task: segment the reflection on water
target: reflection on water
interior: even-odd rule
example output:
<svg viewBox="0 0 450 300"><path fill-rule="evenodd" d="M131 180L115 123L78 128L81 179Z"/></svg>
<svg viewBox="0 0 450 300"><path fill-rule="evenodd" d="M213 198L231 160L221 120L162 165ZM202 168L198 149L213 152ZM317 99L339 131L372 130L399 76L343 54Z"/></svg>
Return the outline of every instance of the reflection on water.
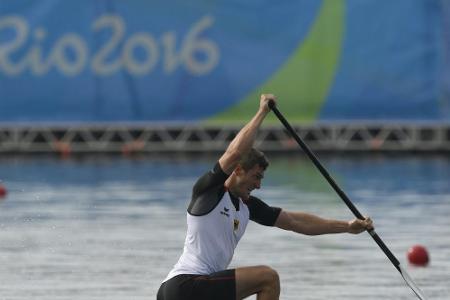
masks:
<svg viewBox="0 0 450 300"><path fill-rule="evenodd" d="M41 158L9 158L0 160L0 179L9 191L8 197L0 203L0 299L154 299L159 284L181 253L185 232L185 209L194 180L214 164L214 158L189 157L185 158L170 157L129 159L105 157L65 160ZM430 299L450 299L450 263L450 160L444 157L332 157L320 159L363 214L370 214L375 221L379 234ZM279 271L282 283L282 299L411 299L415 298L398 273L368 235L335 235L308 237L250 223L248 230L237 250L232 266L267 264ZM256 194L271 204L290 210L304 210L326 217L345 219L353 218L350 212L309 162L301 158L273 156L262 187ZM405 256L409 247L417 243L425 245L431 253L431 264L426 268L409 267Z"/></svg>

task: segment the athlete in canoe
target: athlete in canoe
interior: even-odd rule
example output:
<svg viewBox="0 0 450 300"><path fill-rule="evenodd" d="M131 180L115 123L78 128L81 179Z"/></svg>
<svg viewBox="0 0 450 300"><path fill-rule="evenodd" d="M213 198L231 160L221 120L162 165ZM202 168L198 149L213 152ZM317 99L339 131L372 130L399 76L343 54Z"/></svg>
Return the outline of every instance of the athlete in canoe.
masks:
<svg viewBox="0 0 450 300"><path fill-rule="evenodd" d="M264 154L252 147L259 127L270 110L268 104L269 100L277 101L275 96L270 94L261 95L259 109L251 121L241 129L212 169L198 179L193 188L191 201L187 210L187 232L182 255L164 280L158 291L157 300L229 300L242 299L257 293L257 300L279 299L280 289L279 277L276 271L268 266L252 266L227 269L239 241L243 235L249 220L268 226L272 226L302 234L313 235L336 233L348 233L357 234L373 227L371 219L345 221L325 219L308 213L288 211L268 205L260 199L251 195L252 190L260 188L264 173L269 164Z"/></svg>

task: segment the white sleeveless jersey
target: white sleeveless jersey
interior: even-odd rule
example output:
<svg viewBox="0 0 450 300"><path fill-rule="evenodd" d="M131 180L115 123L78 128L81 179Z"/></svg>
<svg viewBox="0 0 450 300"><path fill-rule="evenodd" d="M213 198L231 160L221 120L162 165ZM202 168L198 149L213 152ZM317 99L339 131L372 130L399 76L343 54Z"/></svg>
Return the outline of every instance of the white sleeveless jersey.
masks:
<svg viewBox="0 0 450 300"><path fill-rule="evenodd" d="M249 219L249 209L239 198L239 211L235 208L228 192L226 192L220 201L212 211L205 215L199 216L195 216L187 213L187 233L184 245L183 253L174 267L170 272L164 281L181 274L195 274L204 275L209 274L227 269L228 266L232 259L236 246L243 235L247 226Z"/></svg>

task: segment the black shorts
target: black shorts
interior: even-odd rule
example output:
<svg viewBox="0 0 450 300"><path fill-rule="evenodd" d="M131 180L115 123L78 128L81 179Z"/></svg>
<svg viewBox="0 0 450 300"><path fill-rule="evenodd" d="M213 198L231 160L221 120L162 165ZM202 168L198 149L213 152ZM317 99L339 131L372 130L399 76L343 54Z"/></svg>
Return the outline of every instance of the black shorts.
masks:
<svg viewBox="0 0 450 300"><path fill-rule="evenodd" d="M157 296L157 300L236 300L236 291L235 270L231 269L207 275L178 275L163 283L159 289Z"/></svg>

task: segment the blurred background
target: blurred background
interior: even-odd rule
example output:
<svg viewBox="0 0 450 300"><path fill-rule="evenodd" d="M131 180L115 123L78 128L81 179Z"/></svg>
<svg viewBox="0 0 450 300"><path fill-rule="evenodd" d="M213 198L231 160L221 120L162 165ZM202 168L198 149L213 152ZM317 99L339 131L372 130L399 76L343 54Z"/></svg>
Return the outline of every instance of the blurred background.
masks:
<svg viewBox="0 0 450 300"><path fill-rule="evenodd" d="M0 283L0 299L155 299L158 287L180 255L184 239L186 206L196 179L211 168L238 131L256 112L261 93L272 93L278 96L278 108L307 143L364 215L372 215L380 235L424 291L432 299L450 298L450 181L450 0L366 0L226 1L198 0L187 1L47 0L1 0L0 5ZM269 264L280 272L283 299L411 299L415 297L369 235L304 237L251 224L237 251L231 266ZM325 217L345 219L354 218L274 116L268 116L258 135L256 146L266 152L271 162L262 190L255 192L271 205L316 213ZM413 266L405 254L415 244L422 244L429 250L430 262L425 266Z"/></svg>

